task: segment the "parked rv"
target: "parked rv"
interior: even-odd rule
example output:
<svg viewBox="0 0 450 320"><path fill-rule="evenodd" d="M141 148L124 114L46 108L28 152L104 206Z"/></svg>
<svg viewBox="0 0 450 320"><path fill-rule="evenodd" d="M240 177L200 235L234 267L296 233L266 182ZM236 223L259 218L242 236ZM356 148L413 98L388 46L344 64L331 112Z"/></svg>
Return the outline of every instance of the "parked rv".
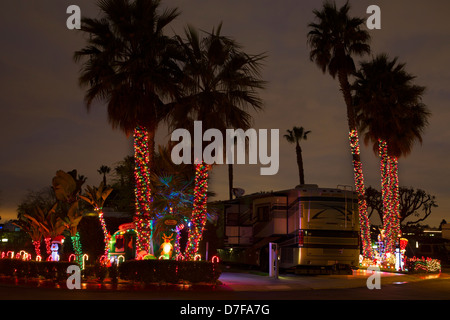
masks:
<svg viewBox="0 0 450 320"><path fill-rule="evenodd" d="M272 192L251 194L224 202L224 248L218 251L222 261L255 266L268 271L269 257L269 243L277 243L278 249L279 268L293 270L297 273L328 273L338 270L345 270L350 271L359 264L359 255L360 251L359 240L359 221L357 201L357 195L349 187L321 188L316 185L302 185L294 189Z"/></svg>

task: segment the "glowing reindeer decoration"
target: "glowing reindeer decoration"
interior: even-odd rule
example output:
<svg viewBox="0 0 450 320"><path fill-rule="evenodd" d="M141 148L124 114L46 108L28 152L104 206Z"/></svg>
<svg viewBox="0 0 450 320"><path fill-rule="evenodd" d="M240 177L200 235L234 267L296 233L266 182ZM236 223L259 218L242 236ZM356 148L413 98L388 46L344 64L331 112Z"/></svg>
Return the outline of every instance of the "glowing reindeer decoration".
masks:
<svg viewBox="0 0 450 320"><path fill-rule="evenodd" d="M173 234L169 236L167 236L164 234L163 233L162 238L165 241L160 245L161 254L164 258L165 259L171 259L172 257L173 250L173 246L171 243L171 242L173 239Z"/></svg>

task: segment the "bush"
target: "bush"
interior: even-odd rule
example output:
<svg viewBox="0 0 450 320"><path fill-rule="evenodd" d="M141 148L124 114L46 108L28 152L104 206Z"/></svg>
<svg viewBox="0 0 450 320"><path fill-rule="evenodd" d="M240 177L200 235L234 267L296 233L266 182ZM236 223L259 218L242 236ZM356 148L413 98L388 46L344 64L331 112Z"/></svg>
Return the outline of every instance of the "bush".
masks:
<svg viewBox="0 0 450 320"><path fill-rule="evenodd" d="M7 276L28 277L37 277L41 276L47 279L51 279L59 281L67 278L67 270L68 266L74 264L69 262L62 262L44 261L40 262L34 261L25 261L18 259L0 259L0 273Z"/></svg>
<svg viewBox="0 0 450 320"><path fill-rule="evenodd" d="M218 264L214 264L210 262L200 261L186 261L164 260L130 260L120 264L119 269L120 278L133 281L148 283L170 283L174 284L182 282L198 283L202 282L209 283L215 283L218 279L221 273Z"/></svg>

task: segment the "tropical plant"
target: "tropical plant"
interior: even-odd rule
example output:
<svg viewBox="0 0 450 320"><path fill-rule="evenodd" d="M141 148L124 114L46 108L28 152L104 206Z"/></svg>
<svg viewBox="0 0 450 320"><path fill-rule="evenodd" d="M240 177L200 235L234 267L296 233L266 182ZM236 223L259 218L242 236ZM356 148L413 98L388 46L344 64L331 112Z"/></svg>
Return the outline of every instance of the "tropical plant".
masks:
<svg viewBox="0 0 450 320"><path fill-rule="evenodd" d="M21 217L20 219L13 221L13 224L19 227L29 235L32 241L32 243L34 247L36 255L36 257L42 257L40 248L41 242L43 235L40 226L32 221L32 220L25 217Z"/></svg>
<svg viewBox="0 0 450 320"><path fill-rule="evenodd" d="M360 152L359 139L349 80L349 77L355 73L356 69L353 57L370 53L369 41L371 36L363 28L365 20L361 18L349 16L350 5L347 1L341 8L337 8L335 2L325 1L321 10L313 10L317 22L310 23L308 26L310 30L307 35L308 43L311 49L310 57L324 73L328 72L333 78L338 77L340 88L346 104L350 146L353 164L355 185L358 196L358 204L361 228L361 235L363 256L367 258L373 258L370 237L370 225L367 213L367 205L365 199L365 191L363 173Z"/></svg>
<svg viewBox="0 0 450 320"><path fill-rule="evenodd" d="M164 35L164 30L179 14L178 9L167 9L160 12L160 0L103 0L96 2L102 13L99 19L83 18L81 29L88 37L86 46L75 53L74 58L76 62L84 61L80 72L79 83L86 88L85 100L88 110L96 99L107 103L109 121L114 128L119 128L128 135L134 134L136 195L136 209L137 251L148 251L149 231L149 222L151 218L151 191L149 186L150 174L153 164L154 138L159 123L167 113L166 103L167 98L176 96L178 90L177 77L178 65L174 60L178 51L175 40Z"/></svg>
<svg viewBox="0 0 450 320"><path fill-rule="evenodd" d="M410 155L415 141L422 142L423 129L427 126L430 113L422 102L422 97L425 87L418 86L413 84L415 77L405 72L405 64L397 64L397 58L390 60L386 54L379 54L370 61L361 63L361 67L357 74L353 87L355 91L355 106L360 130L365 136L365 144L372 143L374 152L380 156L381 167L382 195L384 211L383 224L387 243L385 247L387 252L393 253L395 249L395 242L400 231L399 200L398 169L398 157Z"/></svg>
<svg viewBox="0 0 450 320"><path fill-rule="evenodd" d="M96 187L87 186L84 195L79 196L82 200L88 203L94 207L94 210L98 215L102 229L104 238L104 255L108 257L109 249L109 245L110 235L107 229L107 226L104 218L103 207L106 200L113 190L112 188L106 187L106 189L102 180L98 188Z"/></svg>
<svg viewBox="0 0 450 320"><path fill-rule="evenodd" d="M47 255L51 255L51 247L50 249L51 240L62 234L66 228L65 225L57 215L56 210L58 204L56 203L49 211L45 212L40 207L36 207L31 214L24 214L23 217L29 219L34 226L32 227L39 230L43 237L45 242Z"/></svg>
<svg viewBox="0 0 450 320"><path fill-rule="evenodd" d="M171 119L174 128L192 128L193 121L202 121L203 131L213 127L224 133L227 128L233 128L248 129L251 124L251 116L248 112L248 107L258 110L262 108L262 102L256 91L264 87L264 82L260 78L260 69L264 55L250 55L241 50L241 46L230 38L221 35L221 24L205 36L201 37L196 29L190 26L185 29L185 39L178 37L180 45L183 49L184 55L183 72L183 95L171 114ZM203 162L199 163L196 161L196 171L194 193L194 202L192 216L192 225L189 231L187 247L185 254L188 259L193 259L198 251L198 246L201 239L207 216L207 183L210 166Z"/></svg>
<svg viewBox="0 0 450 320"><path fill-rule="evenodd" d="M294 126L291 130L287 129L287 134L284 135L284 138L290 143L291 143L295 144L296 148L297 163L299 172L299 181L300 185L305 185L304 170L302 154L302 150L300 145L300 141L305 140L307 140L307 135L312 132L311 131L307 131L302 127L298 127Z"/></svg>
<svg viewBox="0 0 450 320"><path fill-rule="evenodd" d="M83 255L82 247L80 239L80 235L78 231L78 226L84 215L79 211L79 201L74 201L71 205L67 212L66 216L60 218L62 223L64 224L70 235L73 249L75 253L77 262L81 267L82 263Z"/></svg>

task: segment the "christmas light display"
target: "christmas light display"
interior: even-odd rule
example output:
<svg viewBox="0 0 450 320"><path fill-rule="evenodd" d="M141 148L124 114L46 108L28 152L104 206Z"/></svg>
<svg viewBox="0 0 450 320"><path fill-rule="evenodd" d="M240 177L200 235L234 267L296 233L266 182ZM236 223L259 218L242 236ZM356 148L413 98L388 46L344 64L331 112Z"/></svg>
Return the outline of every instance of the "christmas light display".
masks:
<svg viewBox="0 0 450 320"><path fill-rule="evenodd" d="M71 236L72 243L73 249L75 253L76 257L76 261L80 267L82 264L82 255L83 257L82 249L82 245L81 245L79 232L78 232L74 235L76 236Z"/></svg>
<svg viewBox="0 0 450 320"><path fill-rule="evenodd" d="M204 163L196 164L195 181L193 210L191 220L191 225L188 236L188 241L186 246L185 255L187 260L193 260L198 252L199 243L202 237L204 227L206 223L207 215L207 198L209 166Z"/></svg>
<svg viewBox="0 0 450 320"><path fill-rule="evenodd" d="M40 245L41 244L39 240L34 241L32 242L35 249L35 252L37 256L41 256Z"/></svg>
<svg viewBox="0 0 450 320"><path fill-rule="evenodd" d="M136 210L135 223L137 236L136 251L137 255L142 252L149 253L149 242L151 238L151 228L150 219L151 201L150 174L148 165L149 159L149 153L148 144L149 138L148 133L145 128L137 127L134 132L134 146L135 168L134 172L135 180L135 198Z"/></svg>
<svg viewBox="0 0 450 320"><path fill-rule="evenodd" d="M383 209L383 228L385 231L385 246L384 244L385 253L394 254L396 247L396 243L400 232L399 217L398 184L397 164L398 162L396 158L389 155L387 142L380 139L379 142L380 168L381 172Z"/></svg>
<svg viewBox="0 0 450 320"><path fill-rule="evenodd" d="M50 255L51 253L51 239L50 237L46 237L45 239L44 237L44 241L46 246L46 251L47 255Z"/></svg>
<svg viewBox="0 0 450 320"><path fill-rule="evenodd" d="M107 230L106 224L102 208L97 208L97 206L94 210L98 213L98 215L102 229L103 233L104 241L104 255L107 256L108 256L109 252L109 243L111 236Z"/></svg>
<svg viewBox="0 0 450 320"><path fill-rule="evenodd" d="M370 229L370 224L367 211L367 204L365 198L365 194L364 179L363 174L362 165L361 161L353 160L354 175L354 179L357 195L358 193L358 204L360 225L360 229L362 246L362 250L364 258L373 259L373 252L371 244ZM360 156L360 152L359 139L357 130L352 130L349 134L350 144L352 155Z"/></svg>

